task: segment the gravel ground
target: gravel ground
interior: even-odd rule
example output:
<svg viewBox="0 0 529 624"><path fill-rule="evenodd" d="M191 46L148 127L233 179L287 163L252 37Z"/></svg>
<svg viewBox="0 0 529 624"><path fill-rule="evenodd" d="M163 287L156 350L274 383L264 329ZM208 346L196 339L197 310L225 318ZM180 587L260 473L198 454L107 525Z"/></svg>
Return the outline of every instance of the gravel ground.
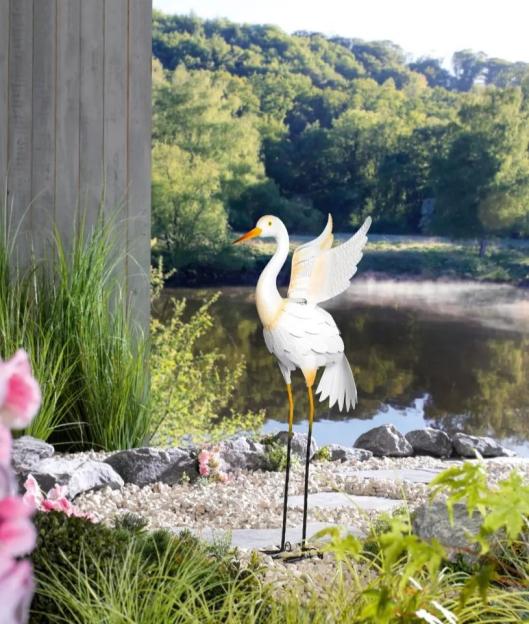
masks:
<svg viewBox="0 0 529 624"><path fill-rule="evenodd" d="M117 515L129 512L139 514L148 520L150 528L170 528L186 526L192 528L276 528L281 526L284 474L278 472L243 471L231 474L228 484L214 483L200 480L196 483L170 486L158 483L141 488L128 484L121 490L105 489L84 494L76 498L76 504L83 510L92 512L99 521L110 522ZM425 484L363 478L355 474L354 470L407 469L443 469L457 462L445 462L427 457L405 458L375 458L362 462L351 461L342 463L316 462L311 466L309 489L310 493L334 491L357 495L382 496L397 499L405 499L411 508L424 501L429 493ZM309 510L309 520L357 526L365 531L374 515L353 507L342 508L321 508ZM506 460L499 462L488 462L488 471L492 481L505 477L515 464L529 479L529 464ZM303 494L303 469L296 465L291 474L290 494ZM302 521L302 509L289 509L288 525L293 527L300 526Z"/></svg>

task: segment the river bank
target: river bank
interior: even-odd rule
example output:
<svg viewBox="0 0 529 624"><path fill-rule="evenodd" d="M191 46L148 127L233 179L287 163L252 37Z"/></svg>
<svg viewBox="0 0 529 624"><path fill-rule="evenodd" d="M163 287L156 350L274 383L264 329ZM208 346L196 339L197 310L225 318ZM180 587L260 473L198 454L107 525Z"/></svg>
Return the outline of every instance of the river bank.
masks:
<svg viewBox="0 0 529 624"><path fill-rule="evenodd" d="M450 241L446 239L410 236L372 236L369 241L359 268L359 275L382 279L388 278L409 280L454 279L511 284L524 287L529 287L529 241L498 240L490 243L484 256L480 258L476 241ZM254 285L274 249L272 244L260 241L241 247L227 247L209 261L180 268L169 282L169 286L221 286ZM288 285L290 267L288 261L279 276L280 285ZM305 237L293 237L291 244L292 249L305 241ZM345 236L339 234L336 240L341 241Z"/></svg>

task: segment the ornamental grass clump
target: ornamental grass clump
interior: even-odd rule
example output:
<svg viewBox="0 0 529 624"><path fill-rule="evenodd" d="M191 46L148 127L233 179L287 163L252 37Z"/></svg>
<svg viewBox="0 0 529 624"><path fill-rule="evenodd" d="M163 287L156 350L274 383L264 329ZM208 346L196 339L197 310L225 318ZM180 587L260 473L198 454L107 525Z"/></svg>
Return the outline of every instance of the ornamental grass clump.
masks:
<svg viewBox="0 0 529 624"><path fill-rule="evenodd" d="M253 622L265 624L266 598L256 572L251 569L243 570L231 552L221 552L206 545L186 531L177 536L162 530L150 533L140 527L129 528L129 521L119 524L119 528L112 528L55 512L37 514L38 539L37 547L33 556L37 583L37 591L32 607L31 623L42 624L52 622L94 624L114 622L150 624L195 624L199 622Z"/></svg>
<svg viewBox="0 0 529 624"><path fill-rule="evenodd" d="M73 448L91 448L113 450L142 445L152 428L148 406L149 389L146 339L133 323L125 294L120 286L123 258L115 247L115 226L100 219L91 231L86 230L82 219L77 223L73 240L67 245L56 228L45 259L33 259L23 269L15 266L17 246L17 232L11 232L5 213L0 228L0 355L4 355L22 344L28 352L43 394L42 408L37 417L26 430L28 434Z"/></svg>

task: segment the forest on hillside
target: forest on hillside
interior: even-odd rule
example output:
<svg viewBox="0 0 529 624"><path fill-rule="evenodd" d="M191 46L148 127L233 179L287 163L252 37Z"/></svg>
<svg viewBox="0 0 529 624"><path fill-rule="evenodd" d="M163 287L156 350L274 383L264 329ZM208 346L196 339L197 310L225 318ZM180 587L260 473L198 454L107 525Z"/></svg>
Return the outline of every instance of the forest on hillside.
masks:
<svg viewBox="0 0 529 624"><path fill-rule="evenodd" d="M336 230L351 230L369 214L373 216L376 233L422 233L483 239L493 236L526 237L529 233L529 64L511 63L467 50L454 53L452 73L434 59L424 58L409 62L403 49L391 42L371 42L306 32L290 35L275 26L235 24L226 20L205 20L192 16L168 16L155 12L153 24L153 203L154 231L169 265L176 268L205 263L226 253L230 229L249 229L263 213L280 215L290 230L299 233L317 232L329 211L333 214Z"/></svg>

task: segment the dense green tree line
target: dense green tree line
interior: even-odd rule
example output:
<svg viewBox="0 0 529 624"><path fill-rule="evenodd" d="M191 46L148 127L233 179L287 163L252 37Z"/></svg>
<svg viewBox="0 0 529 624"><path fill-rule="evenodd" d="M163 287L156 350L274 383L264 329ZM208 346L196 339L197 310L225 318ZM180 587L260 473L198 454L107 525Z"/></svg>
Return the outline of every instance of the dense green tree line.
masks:
<svg viewBox="0 0 529 624"><path fill-rule="evenodd" d="M166 16L155 12L153 28L154 103L153 200L156 233L176 268L225 253L228 228L247 229L261 213L272 212L282 217L292 231L316 232L328 212L333 212L337 229L349 229L371 213L378 232L418 233L427 232L484 239L491 234L523 236L529 232L529 64L510 63L466 50L454 53L452 74L435 59L420 59L408 64L403 50L389 42L369 42L302 32L290 36L274 26L240 25L223 20L204 20L188 16Z"/></svg>

